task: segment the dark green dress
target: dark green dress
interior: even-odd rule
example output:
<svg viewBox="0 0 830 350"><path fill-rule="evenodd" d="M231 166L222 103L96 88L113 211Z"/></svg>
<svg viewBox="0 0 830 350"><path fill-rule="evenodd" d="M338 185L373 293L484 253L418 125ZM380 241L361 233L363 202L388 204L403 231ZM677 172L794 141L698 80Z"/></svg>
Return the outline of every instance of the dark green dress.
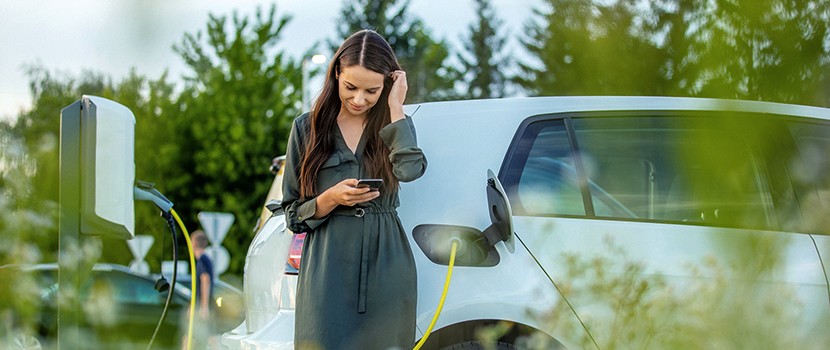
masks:
<svg viewBox="0 0 830 350"><path fill-rule="evenodd" d="M415 339L415 320L417 292L415 264L408 241L396 211L399 204L398 191L392 191L384 184L379 198L353 207L339 206L326 217L315 220L316 198L300 201L298 176L310 124L309 116L305 114L294 120L287 149L282 202L289 229L296 233L308 232L304 245L297 292L295 334L295 348L300 349L411 349ZM417 146L414 125L409 117L383 127L380 136L389 149L394 175L402 182L414 181L424 173L427 163L423 153ZM361 160L366 136L362 135L355 154L350 151L338 128L335 149L318 173L316 187L321 192L347 178L368 178Z"/></svg>

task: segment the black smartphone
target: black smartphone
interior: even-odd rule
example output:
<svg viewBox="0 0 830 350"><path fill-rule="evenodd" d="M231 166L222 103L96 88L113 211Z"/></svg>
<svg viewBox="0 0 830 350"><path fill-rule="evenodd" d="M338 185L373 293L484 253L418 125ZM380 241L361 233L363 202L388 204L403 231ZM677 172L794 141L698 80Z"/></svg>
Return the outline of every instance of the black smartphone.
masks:
<svg viewBox="0 0 830 350"><path fill-rule="evenodd" d="M372 190L378 190L381 186L383 183L383 179L360 179L359 178L357 187L359 188L364 187L368 187Z"/></svg>

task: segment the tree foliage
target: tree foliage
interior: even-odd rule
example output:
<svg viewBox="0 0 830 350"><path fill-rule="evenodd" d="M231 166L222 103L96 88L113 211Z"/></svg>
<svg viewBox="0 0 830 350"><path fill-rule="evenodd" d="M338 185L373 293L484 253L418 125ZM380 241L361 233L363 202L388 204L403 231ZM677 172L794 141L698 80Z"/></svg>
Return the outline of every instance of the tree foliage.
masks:
<svg viewBox="0 0 830 350"><path fill-rule="evenodd" d="M830 62L830 34L827 29L830 18L830 3L818 1L803 2L779 0L747 1L743 0L698 2L677 0L651 2L644 32L655 37L660 33L668 33L660 47L667 53L665 65L673 94L762 100L795 103L828 105L828 70Z"/></svg>
<svg viewBox="0 0 830 350"><path fill-rule="evenodd" d="M455 91L455 83L460 73L446 62L450 56L449 45L443 40L436 41L421 19L412 17L408 12L409 0L400 1L396 0L354 0L344 3L341 12L342 20L337 29L339 37L331 42L333 52L346 37L362 29L373 29L383 36L390 43L401 65L406 72L409 85L407 96L407 103L412 103L451 99L458 96Z"/></svg>
<svg viewBox="0 0 830 350"><path fill-rule="evenodd" d="M781 0L747 1L705 1L667 0L644 2L633 0L599 1L585 0L547 0L545 10L536 9L534 21L527 26L528 36L522 41L534 60L520 64L522 74L515 80L528 91L537 95L594 95L601 94L690 96L732 98L821 105L830 105L828 94L830 59L830 36L827 29L830 18L830 3L817 1L797 2Z"/></svg>
<svg viewBox="0 0 830 350"><path fill-rule="evenodd" d="M191 69L184 90L179 96L173 110L167 111L164 117L176 119L175 131L170 142L175 149L167 160L168 171L159 168L159 182L164 184L165 191L181 203L180 209L191 228L199 227L195 216L202 211L232 212L237 219L223 244L233 253L230 270L239 273L259 210L270 185L271 174L267 170L272 158L283 153L292 121L299 113L301 75L300 62L274 50L282 30L291 17L276 18L276 7L272 6L268 12L257 11L253 19L234 14L230 27L226 16L210 16L204 38L202 32L187 35L175 48Z"/></svg>
<svg viewBox="0 0 830 350"><path fill-rule="evenodd" d="M506 92L507 75L506 70L513 62L504 52L507 36L503 33L499 33L503 22L497 17L490 0L475 0L476 8L476 22L468 26L467 38L463 45L464 51L458 53L457 57L461 63L460 71L464 81L468 86L467 91L464 97L473 99L486 98L496 98L505 96Z"/></svg>
<svg viewBox="0 0 830 350"><path fill-rule="evenodd" d="M665 85L660 63L664 61L662 51L642 32L634 5L625 0L607 1L575 0L548 0L546 10L534 10L535 18L527 26L528 37L521 40L536 62L520 62L521 75L515 81L533 95L599 95L603 94L636 95L663 95Z"/></svg>

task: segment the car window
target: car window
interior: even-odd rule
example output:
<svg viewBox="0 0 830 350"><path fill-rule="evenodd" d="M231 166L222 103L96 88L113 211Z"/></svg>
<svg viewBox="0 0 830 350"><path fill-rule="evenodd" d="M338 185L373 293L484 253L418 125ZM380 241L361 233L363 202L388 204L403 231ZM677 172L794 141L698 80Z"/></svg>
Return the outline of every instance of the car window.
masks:
<svg viewBox="0 0 830 350"><path fill-rule="evenodd" d="M639 218L686 222L709 222L733 226L770 227L766 209L768 197L757 165L758 161L743 133L706 118L658 117L627 117L623 118L574 118L574 129L586 177L598 186L589 188L592 198L609 194ZM614 213L604 212L597 208L595 215L603 217L619 217Z"/></svg>
<svg viewBox="0 0 830 350"><path fill-rule="evenodd" d="M749 118L712 113L687 117L680 115L638 115L602 117L537 118L525 127L514 146L502 179L517 215L549 216L554 215L582 215L596 217L692 223L733 227L769 228L775 225L772 198L767 181L765 157L757 146L759 136L742 125ZM570 121L570 129L566 128L565 120Z"/></svg>
<svg viewBox="0 0 830 350"><path fill-rule="evenodd" d="M166 293L160 293L154 289L154 282L150 279L140 278L142 277L127 274L117 271L113 271L100 274L96 277L95 283L105 284L111 291L113 299L119 303L126 303L152 305L160 305L164 303L167 296ZM178 301L174 296L174 301Z"/></svg>
<svg viewBox="0 0 830 350"><path fill-rule="evenodd" d="M572 155L564 124L561 120L544 123L537 123L528 129L527 145L525 147L529 148L526 160L516 173L518 182L514 188L516 194L515 203L522 207L524 212L535 214L548 214L585 215L585 210Z"/></svg>
<svg viewBox="0 0 830 350"><path fill-rule="evenodd" d="M828 214L830 207L830 156L830 126L821 124L789 122L788 129L794 141L795 149L787 163L789 173L792 179L795 195L792 201L797 201L802 209L805 228L808 232L830 233Z"/></svg>

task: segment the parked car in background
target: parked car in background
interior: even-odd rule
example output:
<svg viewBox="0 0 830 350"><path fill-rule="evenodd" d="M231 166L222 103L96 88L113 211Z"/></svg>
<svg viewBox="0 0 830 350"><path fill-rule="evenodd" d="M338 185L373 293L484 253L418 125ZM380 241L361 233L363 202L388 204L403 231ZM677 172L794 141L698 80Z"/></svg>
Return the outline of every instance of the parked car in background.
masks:
<svg viewBox="0 0 830 350"><path fill-rule="evenodd" d="M430 163L422 179L401 185L399 214L416 261L418 277L417 338L423 337L440 300L452 242L461 242L443 312L423 349L476 348L486 343L500 349L531 348L822 348L830 343L830 289L827 272L830 266L830 113L829 109L763 102L667 97L543 97L425 103L405 107L417 127L418 141ZM296 280L274 272L285 263L293 235L286 230L283 213L275 204L251 244L245 266L246 289L246 323L221 337L224 349L293 348L294 323L293 296Z"/></svg>
<svg viewBox="0 0 830 350"><path fill-rule="evenodd" d="M84 340L89 349L146 348L161 316L168 292L158 292L155 287L158 276L133 272L127 266L105 263L96 263L93 268L91 279L79 289L81 306L85 313L81 327L89 331ZM56 342L57 332L58 264L53 263L25 266L6 266L1 269L18 269L33 274L40 297L38 313L38 337L32 338L20 339L17 345L28 345L27 349L34 347L51 348ZM155 341L154 349L168 349L177 347L181 337L180 327L189 302L189 290L182 287L173 288L173 297L164 322Z"/></svg>
<svg viewBox="0 0 830 350"><path fill-rule="evenodd" d="M96 263L93 268L92 278L80 290L82 307L89 311L84 325L96 339L89 339L89 347L102 349L119 348L146 347L159 321L167 296L167 291L160 292L155 288L159 275L139 273L131 270L126 266L107 263ZM7 266L2 269L19 269L34 275L40 297L38 337L22 340L29 344L40 344L47 347L56 340L57 322L58 264L53 263L27 266ZM184 332L183 326L190 299L190 279L185 270L180 271L167 315L154 344L155 349L177 348ZM244 306L240 289L216 278L213 303L216 331L221 333L233 329L244 320ZM165 276L169 282L171 277L166 272Z"/></svg>

